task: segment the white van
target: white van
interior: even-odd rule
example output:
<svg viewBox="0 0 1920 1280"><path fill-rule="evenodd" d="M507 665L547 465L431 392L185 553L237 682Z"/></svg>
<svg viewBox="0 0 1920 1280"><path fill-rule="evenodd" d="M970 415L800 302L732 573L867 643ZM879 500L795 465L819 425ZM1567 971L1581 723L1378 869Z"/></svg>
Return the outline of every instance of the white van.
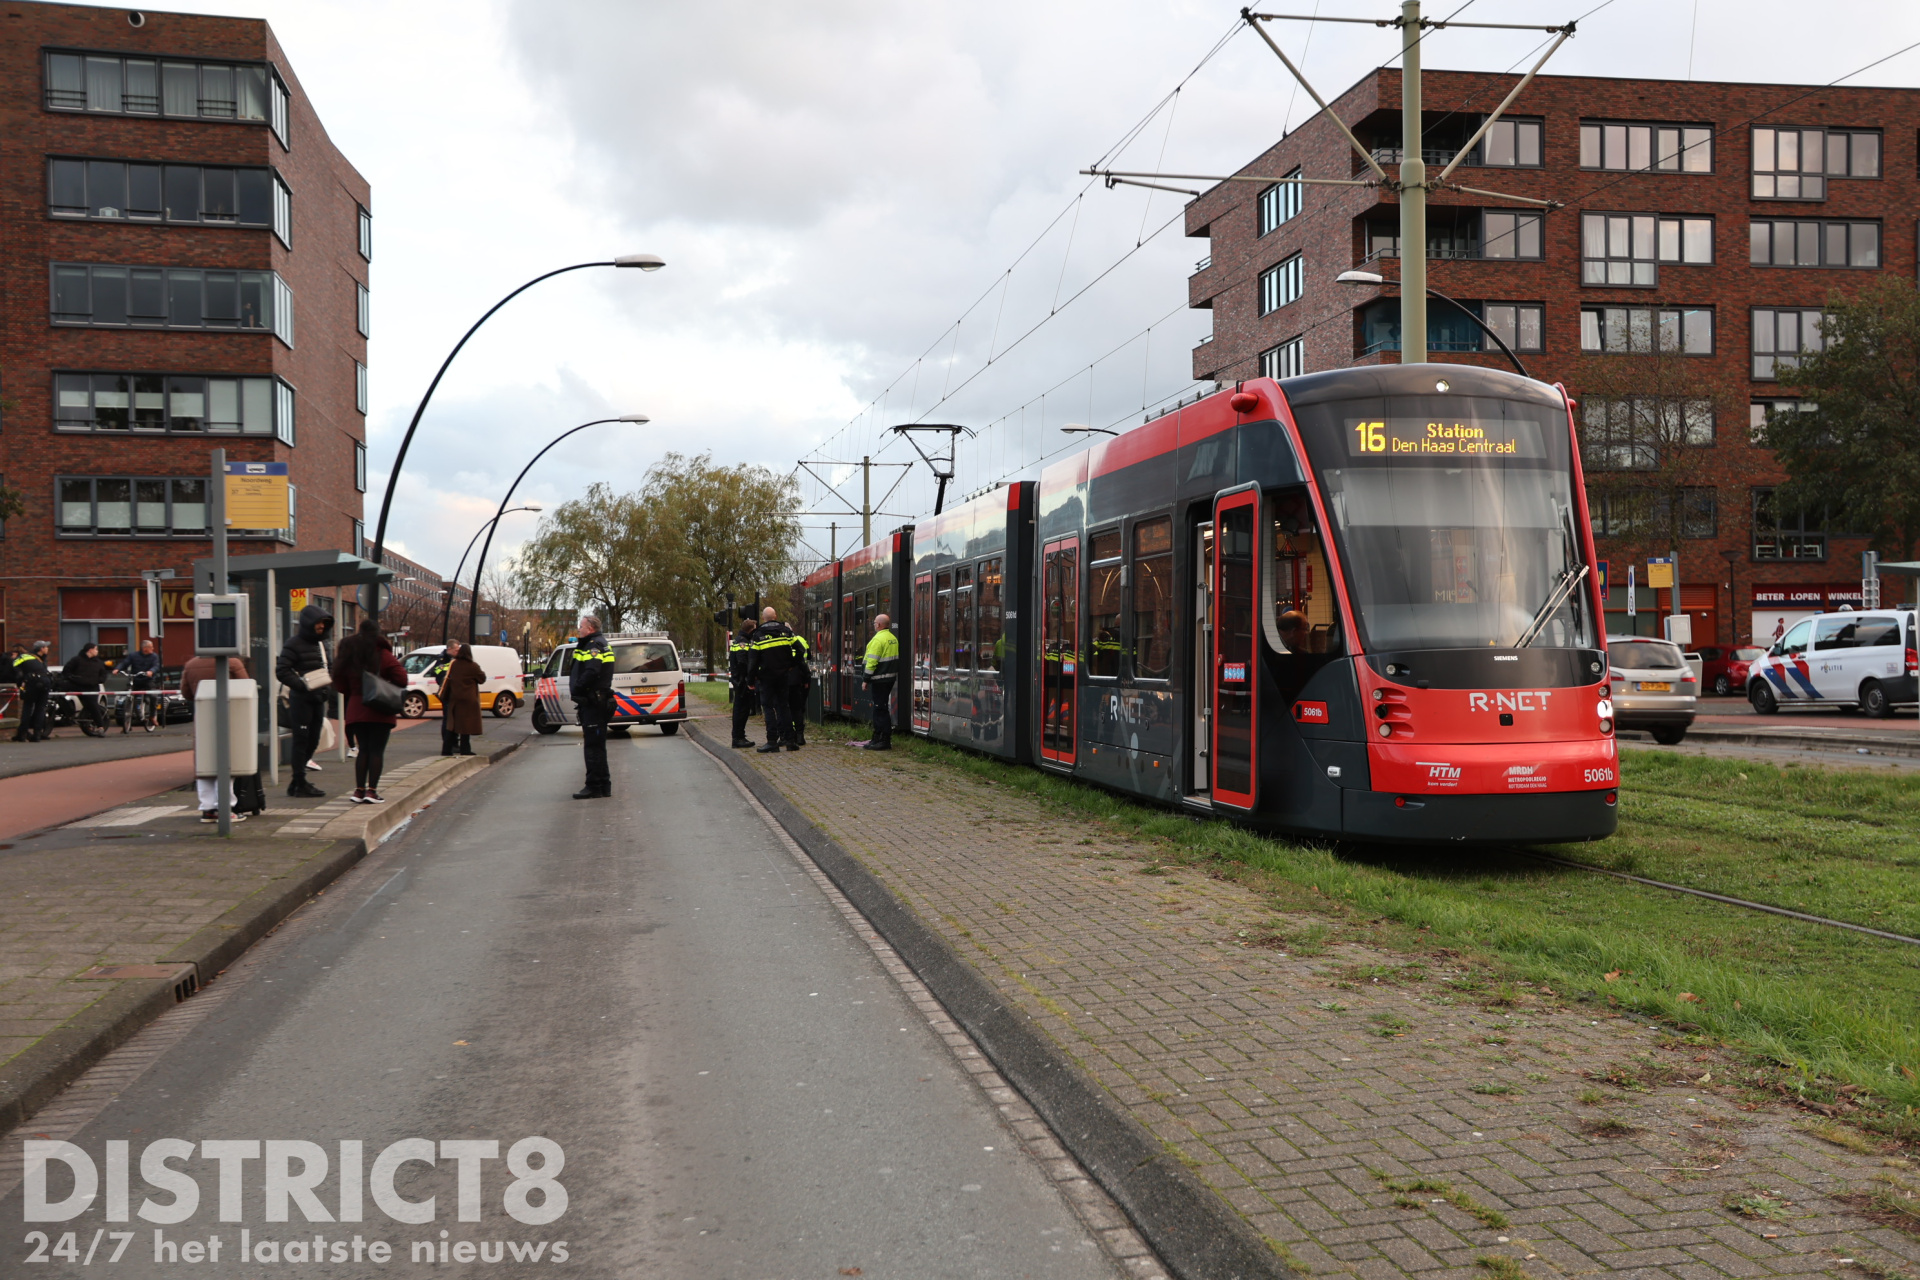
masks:
<svg viewBox="0 0 1920 1280"><path fill-rule="evenodd" d="M615 659L612 678L614 709L608 725L622 735L633 725L656 724L664 735L674 735L687 716L684 688L685 678L675 644L665 633L630 633L607 637ZM571 640L550 654L538 680L532 713L534 730L544 734L556 733L561 726L578 723L568 690L572 658L576 642Z"/></svg>
<svg viewBox="0 0 1920 1280"><path fill-rule="evenodd" d="M1762 656L1751 663L1746 694L1757 713L1772 714L1783 705L1858 706L1874 719L1890 716L1895 708L1920 703L1920 654L1916 653L1916 613L1910 610L1821 613L1795 624Z"/></svg>
<svg viewBox="0 0 1920 1280"><path fill-rule="evenodd" d="M469 645L470 656L479 664L486 678L480 689L480 705L501 719L512 716L524 697L524 680L520 655L509 646ZM410 652L403 661L408 677L408 687L403 699L402 714L410 718L421 718L441 708L431 673L445 652L444 646L426 646Z"/></svg>

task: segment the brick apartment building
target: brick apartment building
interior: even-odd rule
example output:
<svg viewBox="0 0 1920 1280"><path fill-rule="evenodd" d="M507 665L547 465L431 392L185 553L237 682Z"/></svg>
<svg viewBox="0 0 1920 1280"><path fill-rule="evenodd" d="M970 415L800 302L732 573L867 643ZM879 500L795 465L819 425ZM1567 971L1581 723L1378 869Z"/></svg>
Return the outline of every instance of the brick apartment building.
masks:
<svg viewBox="0 0 1920 1280"><path fill-rule="evenodd" d="M224 446L230 461L286 462L295 500L288 529L235 531L231 554L361 548L371 204L368 185L332 144L265 21L11 0L0 4L0 396L0 483L21 494L26 511L0 525L0 640L54 639L62 660L90 638L109 656L148 630L140 571L174 568L163 606L165 662L175 666L190 654L191 561L212 553L206 522L210 450Z"/></svg>
<svg viewBox="0 0 1920 1280"><path fill-rule="evenodd" d="M1819 514L1775 511L1770 492L1784 477L1760 439L1766 414L1795 406L1774 380L1780 364L1816 336L1820 309L1884 271L1914 279L1920 91L1540 76L1449 180L1451 184L1563 203L1557 210L1453 190L1432 192L1428 215L1429 284L1498 329L1538 379L1566 382L1579 407L1590 491L1606 491L1610 474L1684 463L1680 544L1596 497L1595 533L1610 568L1609 631L1655 633L1656 608L1646 587L1645 560L1678 551L1682 608L1693 616L1695 645L1746 643L1814 610L1859 602L1862 539L1828 527ZM1222 182L1188 205L1186 233L1212 241L1190 282L1190 305L1213 311L1213 335L1193 351L1194 378L1221 382L1399 360L1398 288L1335 283L1354 267L1397 278L1399 209L1393 193L1373 188ZM1434 178L1517 81L1514 76L1428 71L1424 76L1426 163ZM1322 112L1249 163L1240 174L1348 179L1369 172ZM1400 73L1384 67L1364 76L1331 106L1391 175L1401 155ZM1688 385L1665 461L1621 425L1647 400L1619 393L1645 370L1649 387ZM1510 366L1469 319L1430 301L1430 360ZM1627 617L1626 565L1638 564L1637 618Z"/></svg>

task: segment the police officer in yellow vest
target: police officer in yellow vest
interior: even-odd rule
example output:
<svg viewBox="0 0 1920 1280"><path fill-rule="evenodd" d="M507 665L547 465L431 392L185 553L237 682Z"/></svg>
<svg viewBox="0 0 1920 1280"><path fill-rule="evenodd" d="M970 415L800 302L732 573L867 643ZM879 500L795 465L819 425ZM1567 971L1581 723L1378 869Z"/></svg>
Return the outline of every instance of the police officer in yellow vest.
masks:
<svg viewBox="0 0 1920 1280"><path fill-rule="evenodd" d="M756 752L763 754L777 752L784 745L789 750L799 750L801 745L790 724L791 690L795 678L804 679L805 670L800 657L801 640L786 623L779 622L775 608L766 607L750 645L749 678L756 686L765 721L767 740Z"/></svg>
<svg viewBox="0 0 1920 1280"><path fill-rule="evenodd" d="M612 679L615 655L600 629L598 619L589 615L579 618L579 638L573 654L569 676L569 690L583 734L583 749L585 760L585 786L572 796L576 799L607 798L612 794L606 743L608 726L614 706Z"/></svg>
<svg viewBox="0 0 1920 1280"><path fill-rule="evenodd" d="M732 703L732 748L750 748L756 744L746 734L747 725L756 708L754 691L748 676L751 654L751 643L755 628L753 620L743 616L733 633L729 646L729 673Z"/></svg>
<svg viewBox="0 0 1920 1280"><path fill-rule="evenodd" d="M13 740L19 742L32 742L45 740L51 734L47 724L47 703L51 685L51 675L45 660L50 647L47 641L37 640L15 659L10 674L11 680L21 688L19 725Z"/></svg>
<svg viewBox="0 0 1920 1280"><path fill-rule="evenodd" d="M898 639L891 628L889 615L881 614L874 619L875 633L867 645L864 657L864 674L869 687L872 710L873 737L863 745L866 750L889 750L891 746L892 723L891 703L899 666L900 652Z"/></svg>

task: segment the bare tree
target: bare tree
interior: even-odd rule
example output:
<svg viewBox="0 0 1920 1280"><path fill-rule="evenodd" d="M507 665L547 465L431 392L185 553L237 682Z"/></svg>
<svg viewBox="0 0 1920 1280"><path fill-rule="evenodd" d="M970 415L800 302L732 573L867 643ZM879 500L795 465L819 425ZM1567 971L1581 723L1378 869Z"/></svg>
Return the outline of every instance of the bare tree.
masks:
<svg viewBox="0 0 1920 1280"><path fill-rule="evenodd" d="M1683 537L1711 536L1715 515L1710 470L1715 432L1745 423L1745 415L1729 412L1724 392L1701 361L1670 347L1641 353L1594 356L1579 364L1575 378L1583 465L1596 537L1619 541L1658 554L1678 545ZM1648 345L1663 346L1651 333Z"/></svg>

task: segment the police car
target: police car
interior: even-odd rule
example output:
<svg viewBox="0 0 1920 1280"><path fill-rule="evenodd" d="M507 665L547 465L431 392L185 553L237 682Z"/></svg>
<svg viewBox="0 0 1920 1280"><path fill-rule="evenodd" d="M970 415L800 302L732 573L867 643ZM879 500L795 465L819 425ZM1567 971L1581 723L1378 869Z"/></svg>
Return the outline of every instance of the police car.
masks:
<svg viewBox="0 0 1920 1280"><path fill-rule="evenodd" d="M1746 690L1751 705L1759 714L1773 714L1783 706L1858 707L1874 718L1888 718L1895 708L1920 704L1920 657L1916 643L1916 613L1912 610L1843 611L1816 615L1798 622L1749 666Z"/></svg>
<svg viewBox="0 0 1920 1280"><path fill-rule="evenodd" d="M684 678L676 647L665 633L630 633L607 637L614 655L613 676L614 709L609 725L622 733L636 725L658 725L663 734L674 735L687 717ZM569 694L571 664L576 642L571 641L552 652L536 680L531 718L534 729L541 734L555 733L563 725L578 724L576 709Z"/></svg>

